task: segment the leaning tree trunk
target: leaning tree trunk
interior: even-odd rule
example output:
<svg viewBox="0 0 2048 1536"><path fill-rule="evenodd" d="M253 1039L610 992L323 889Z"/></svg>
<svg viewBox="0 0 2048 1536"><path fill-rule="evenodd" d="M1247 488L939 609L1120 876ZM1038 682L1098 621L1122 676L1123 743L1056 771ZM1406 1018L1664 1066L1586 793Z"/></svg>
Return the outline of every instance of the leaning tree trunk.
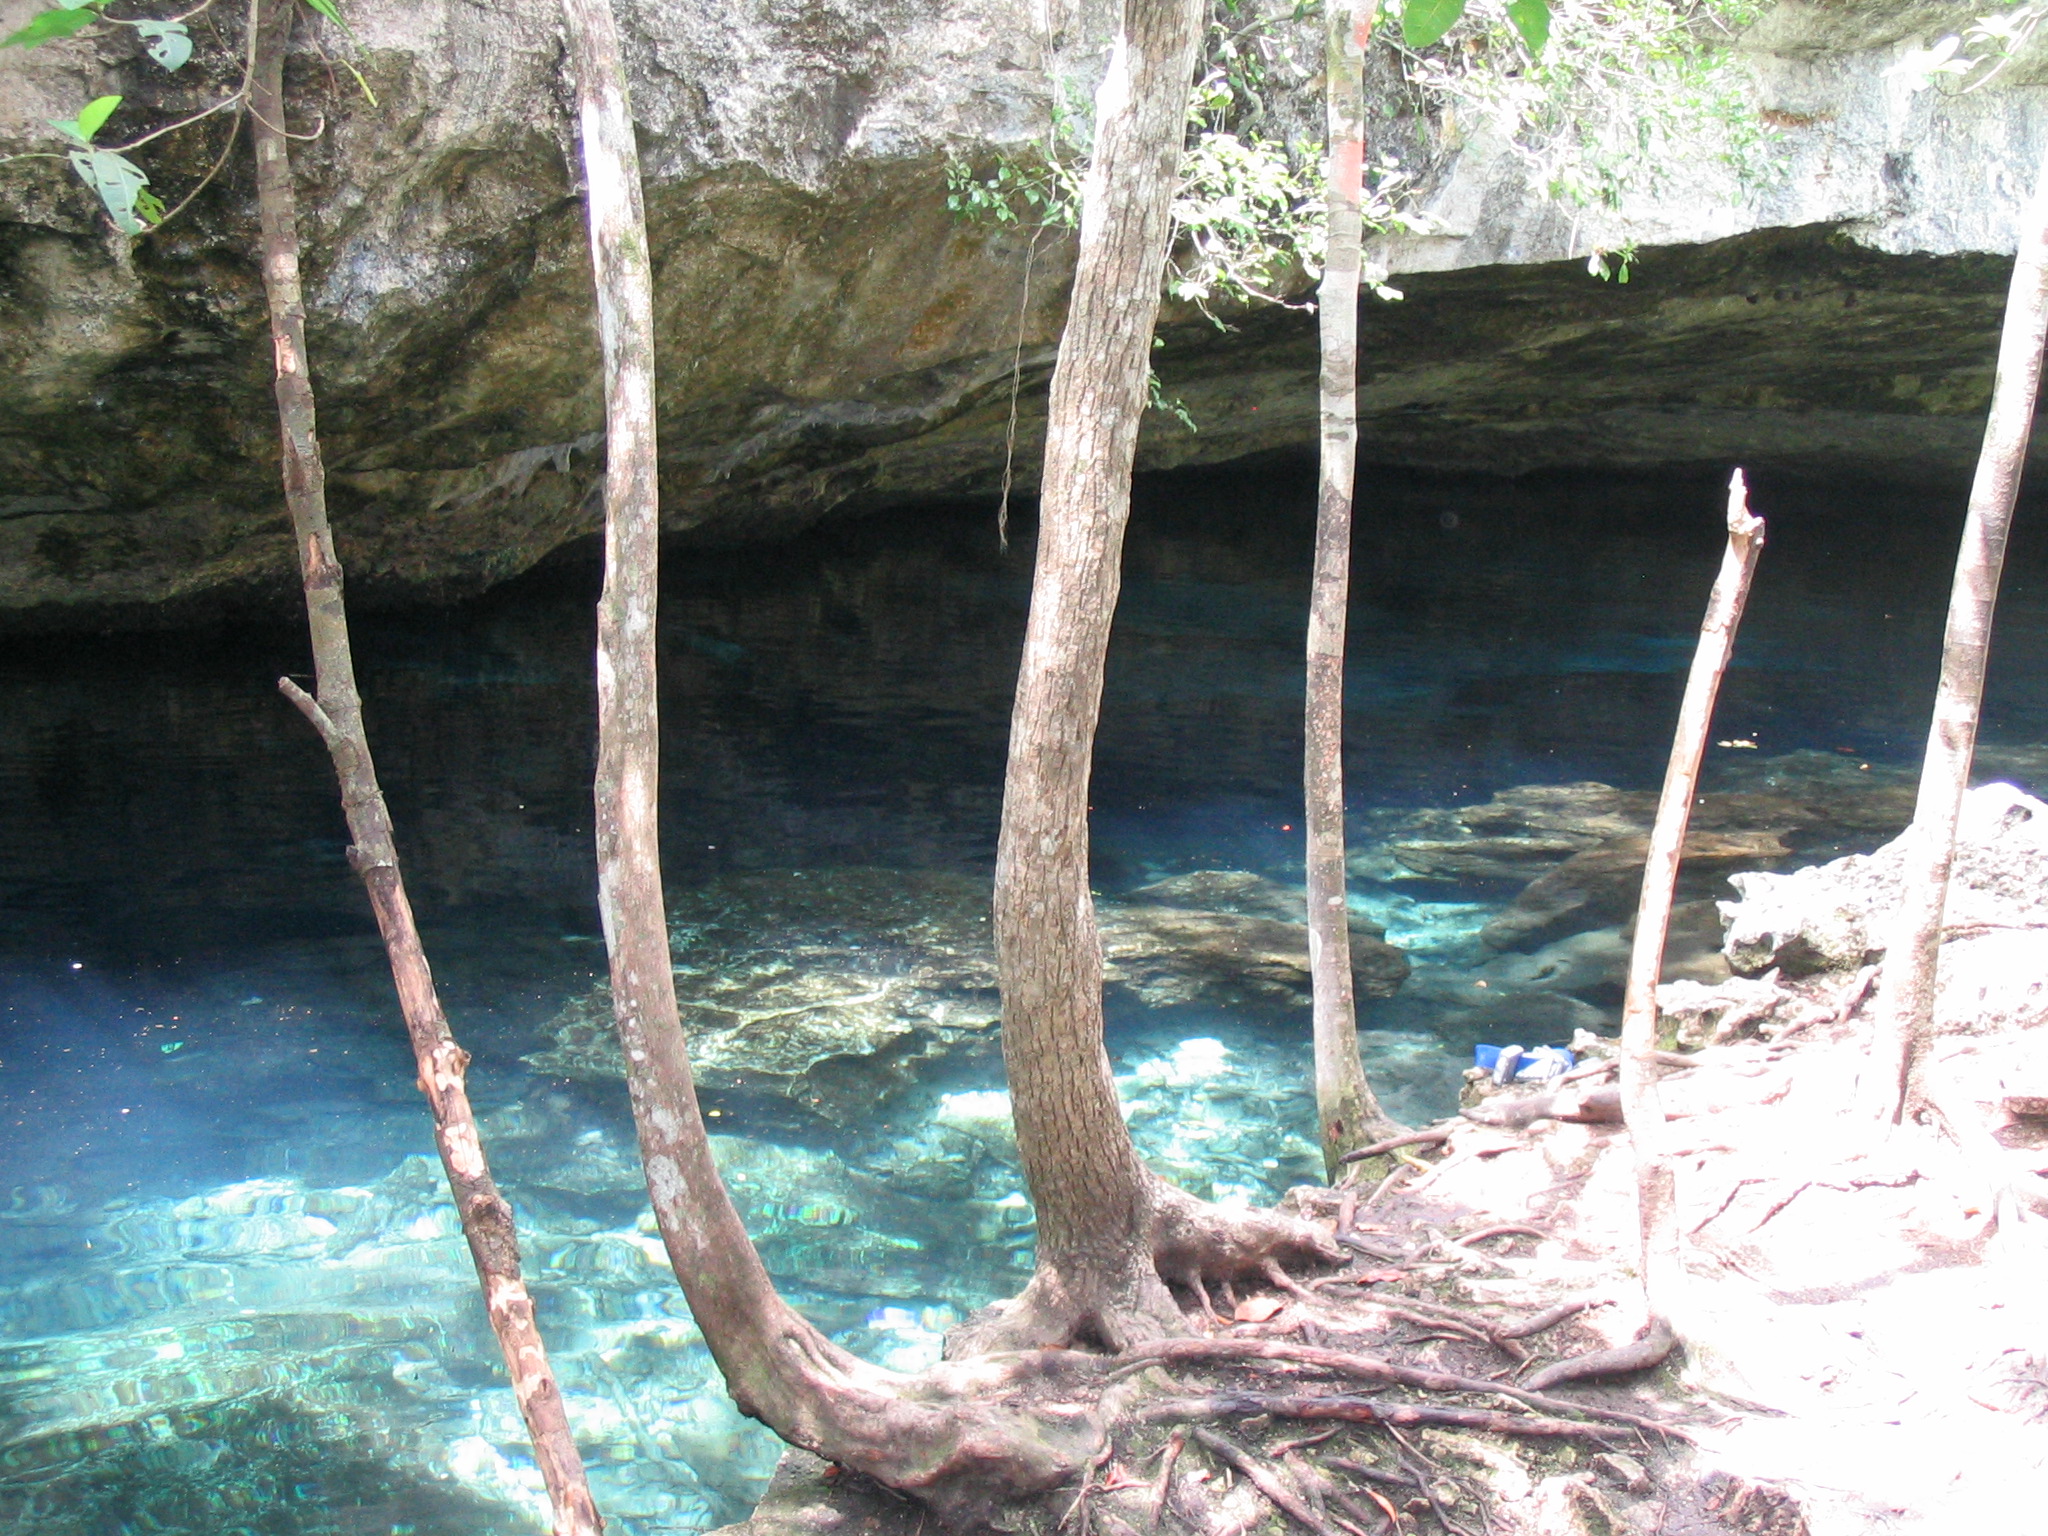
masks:
<svg viewBox="0 0 2048 1536"><path fill-rule="evenodd" d="M2048 156L2044 156L2031 199L2022 215L2016 263L2009 289L1991 404L1954 576L1938 689L1903 871L1903 899L1888 937L1877 1014L1877 1036L1864 1085L1865 1103L1879 1121L1895 1124L1918 1107L1922 1058L1932 1031L1940 944L1959 817L1973 762L1994 612L2011 523L2034 420L2048 329Z"/></svg>
<svg viewBox="0 0 2048 1536"><path fill-rule="evenodd" d="M1304 770L1308 933L1312 985L1315 1080L1320 1140L1328 1175L1337 1177L1344 1154L1396 1131L1367 1082L1358 1047L1346 888L1343 759L1344 669L1356 442L1357 305L1360 285L1361 198L1364 143L1363 60L1377 0L1330 1L1326 8L1328 240L1318 305L1321 343L1321 469L1308 631Z"/></svg>
<svg viewBox="0 0 2048 1536"><path fill-rule="evenodd" d="M1120 1347L1182 1325L1156 1270L1151 1236L1153 1179L1129 1141L1103 1040L1102 959L1089 882L1088 794L1108 638L1117 595L1133 465L1202 8L1200 0L1124 0L1123 21L1097 100L1097 137L1084 189L1076 276L1051 388L1033 593L1013 713L996 874L995 935L1002 994L1003 1044L1022 1163L1037 1214L1038 1268L1012 1316L1013 1342Z"/></svg>
<svg viewBox="0 0 2048 1536"><path fill-rule="evenodd" d="M694 1318L739 1407L790 1442L926 1501L961 1530L984 1526L1003 1503L1067 1481L1095 1455L1102 1427L1091 1413L1040 1420L1002 1400L1005 1381L1032 1364L948 1366L908 1379L860 1361L824 1337L779 1297L720 1178L697 1097L677 1007L659 860L656 612L659 548L652 287L638 160L615 21L609 0L563 0L582 139L607 410L604 565L596 663L600 731L595 786L599 892L618 1032L650 1195L668 1254Z"/></svg>
<svg viewBox="0 0 2048 1536"><path fill-rule="evenodd" d="M418 1067L418 1081L433 1113L437 1147L490 1316L551 1502L556 1536L596 1536L602 1529L523 1279L512 1212L493 1181L465 1089L467 1054L456 1044L437 996L399 868L393 829L369 749L354 672L339 563L328 521L306 342L294 192L285 126L283 67L297 0L260 0L254 31L250 104L262 239L262 267L271 323L285 493L299 555L317 680L313 696L286 678L278 686L316 727L333 760L350 835L349 862L365 883L384 944Z"/></svg>
<svg viewBox="0 0 2048 1536"><path fill-rule="evenodd" d="M1673 1167L1666 1149L1656 1050L1657 997L1675 888L1715 701L1726 670L1764 536L1764 523L1748 512L1744 477L1739 469L1731 479L1727 511L1727 547L1709 601L1685 691L1647 854L1625 994L1622 1028L1621 1097L1634 1151L1643 1279L1651 1322L1646 1338L1637 1345L1641 1365L1653 1364L1674 1346L1683 1285Z"/></svg>

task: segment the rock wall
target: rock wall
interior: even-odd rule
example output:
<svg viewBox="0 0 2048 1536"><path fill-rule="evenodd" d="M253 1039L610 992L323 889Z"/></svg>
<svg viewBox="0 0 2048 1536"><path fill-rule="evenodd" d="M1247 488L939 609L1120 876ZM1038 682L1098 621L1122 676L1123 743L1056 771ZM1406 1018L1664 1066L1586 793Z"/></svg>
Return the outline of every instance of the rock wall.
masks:
<svg viewBox="0 0 2048 1536"><path fill-rule="evenodd" d="M1407 300L1365 307L1364 453L1375 462L1512 472L1548 465L1639 465L1731 459L1948 475L1969 461L1988 389L2014 211L2048 128L2038 71L2025 66L1971 97L1907 96L1884 72L1907 46L1970 17L1971 6L1784 1L1744 39L1767 121L1779 125L1789 174L1751 195L1699 171L1576 221L1544 199L1513 147L1425 121L1383 66L1382 138L1408 147L1438 232L1386 245ZM775 538L836 510L988 491L1000 477L1012 355L1025 363L1017 468L1029 487L1069 261L1060 242L962 225L945 210L943 165L1037 133L1056 90L1083 88L1099 62L1105 0L622 0L657 264L665 508L671 526L719 542ZM501 581L592 527L602 408L555 6L352 0L375 108L319 56L339 39L307 26L289 83L311 129L299 159L316 372L337 528L359 590L433 597ZM248 173L233 154L225 174L164 232L131 245L108 234L62 164L21 160L0 169L0 625L150 621L287 584ZM1142 451L1149 466L1216 461L1313 442L1313 320L1276 309L1222 334L1191 314L1169 315L1160 370L1200 430L1156 416ZM137 125L216 99L233 27L166 81L128 39L53 45L0 62L0 153L45 146L42 124L102 90L129 95ZM175 200L223 147L219 128L166 143L151 173ZM1647 248L1626 287L1587 276L1587 249L1634 238ZM0 0L0 28L18 26L43 0Z"/></svg>

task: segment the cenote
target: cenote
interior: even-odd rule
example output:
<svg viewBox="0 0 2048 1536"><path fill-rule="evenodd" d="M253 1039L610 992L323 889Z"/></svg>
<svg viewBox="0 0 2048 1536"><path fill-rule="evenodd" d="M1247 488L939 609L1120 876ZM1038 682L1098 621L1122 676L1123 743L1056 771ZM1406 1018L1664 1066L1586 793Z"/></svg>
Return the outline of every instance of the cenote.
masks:
<svg viewBox="0 0 2048 1536"><path fill-rule="evenodd" d="M253 617L205 629L6 640L0 668L0 1527L56 1536L542 1531L545 1508L437 1164L377 937L347 867L328 763L273 681L307 666L302 628ZM708 1029L775 1015L850 1032L847 1056L761 1060L741 1041L705 1072L724 1170L780 1287L836 1339L892 1365L930 1361L947 1326L1029 1273L1031 1220L1005 1127L985 923L1007 719L1031 571L1028 521L1001 550L989 506L931 506L829 524L779 546L669 551L662 618L665 856L686 1020ZM532 1282L601 1507L627 1536L694 1532L745 1516L779 1444L733 1411L676 1289L647 1213L625 1096L588 1024L603 969L591 850L593 556L586 547L462 607L359 614L355 649L411 885L500 1177L516 1205ZM1476 935L1516 892L1498 880L1421 877L1383 852L1416 817L1534 783L1654 788L1720 537L1720 476L1424 478L1363 475L1346 722L1356 910L1407 955L1413 974L1364 1008L1368 1061L1393 1112L1415 1121L1450 1109L1473 1042L1541 1036L1613 1008L1611 990L1508 989L1492 1013L1456 1001L1488 959ZM1200 907L1199 889L1299 892L1300 656L1314 484L1293 461L1140 481L1094 781L1095 882L1112 919L1111 1049L1140 1149L1206 1196L1262 1201L1315 1176L1306 997L1146 958L1158 909ZM1710 754L1708 789L1825 783L1840 801L1905 780L1924 732L1961 496L1765 475L1755 498L1772 531ZM2048 547L2027 531L2008 568L1986 719L1986 766L2025 782L2048 734ZM1828 851L1890 833L1825 833Z"/></svg>

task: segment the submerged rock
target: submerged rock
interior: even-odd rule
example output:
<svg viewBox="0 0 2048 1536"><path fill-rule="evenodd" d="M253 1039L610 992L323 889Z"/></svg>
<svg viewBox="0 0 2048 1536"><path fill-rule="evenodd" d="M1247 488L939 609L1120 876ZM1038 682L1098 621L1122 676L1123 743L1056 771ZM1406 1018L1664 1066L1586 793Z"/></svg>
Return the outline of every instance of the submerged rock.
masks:
<svg viewBox="0 0 2048 1536"><path fill-rule="evenodd" d="M1627 791L1597 782L1507 788L1483 804L1418 813L1393 829L1379 848L1363 848L1353 867L1362 878L1419 878L1466 883L1521 882L1523 889L1482 931L1483 943L1497 951L1529 950L1628 920L1636 903L1658 796L1648 791ZM1799 752L1750 764L1716 764L1717 776L1729 788L1702 795L1693 809L1680 878L1680 900L1715 896L1730 873L1775 868L1804 854L1868 849L1903 826L1911 814L1912 780L1900 769L1877 770L1827 753Z"/></svg>
<svg viewBox="0 0 2048 1536"><path fill-rule="evenodd" d="M846 868L732 876L674 900L671 919L680 1007L699 1081L711 1089L778 1093L831 1123L862 1127L943 1061L957 1065L993 1059L999 1011L986 879L949 872ZM1305 1006L1310 996L1305 928L1273 914L1300 911L1301 893L1244 871L1202 871L1147 887L1130 899L1097 899L1107 983L1154 1007L1194 1003L1259 1010ZM610 1018L610 989L602 985L565 1006L550 1026L554 1044L525 1058L538 1070L576 1079L616 1079L624 1074ZM1353 919L1353 977L1362 996L1388 996L1408 973L1408 961L1371 922Z"/></svg>
<svg viewBox="0 0 2048 1536"><path fill-rule="evenodd" d="M1200 1000L1228 1004L1261 999L1290 1004L1307 999L1310 989L1303 891L1249 872L1204 870L1160 881L1132 892L1129 900L1097 904L1108 978L1156 1006ZM1392 996L1410 972L1407 956L1386 941L1384 928L1355 912L1349 920L1353 983L1359 997Z"/></svg>

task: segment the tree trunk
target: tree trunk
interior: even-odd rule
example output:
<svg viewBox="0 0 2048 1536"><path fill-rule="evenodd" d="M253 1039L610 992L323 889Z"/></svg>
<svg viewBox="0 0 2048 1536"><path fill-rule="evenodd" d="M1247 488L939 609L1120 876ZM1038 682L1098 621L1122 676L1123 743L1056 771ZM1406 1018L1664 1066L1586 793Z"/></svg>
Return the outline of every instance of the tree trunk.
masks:
<svg viewBox="0 0 2048 1536"><path fill-rule="evenodd" d="M1727 515L1728 542L1711 595L1685 692L1647 854L1625 995L1622 1027L1621 1098L1635 1157L1643 1278L1654 1332L1669 1338L1682 1287L1673 1170L1666 1149L1656 1050L1657 996L1676 881L1717 693L1727 667L1764 536L1764 523L1748 513L1743 473L1738 469L1731 479Z"/></svg>
<svg viewBox="0 0 2048 1536"><path fill-rule="evenodd" d="M384 943L418 1067L418 1080L433 1113L437 1147L515 1393L553 1506L556 1536L596 1536L602 1529L522 1277L512 1211L494 1184L465 1090L466 1053L455 1043L439 1001L401 877L393 832L367 740L353 667L340 568L329 527L306 344L295 203L285 126L283 67L297 0L261 0L255 28L250 106L262 237L262 266L271 324L286 499L299 552L317 682L312 697L286 678L278 686L314 725L332 756L350 835L349 861L365 884Z"/></svg>
<svg viewBox="0 0 2048 1536"><path fill-rule="evenodd" d="M1134 459L1202 7L1199 0L1125 0L1122 23L1097 100L1096 142L1084 188L1076 276L1051 388L1033 595L1014 705L996 875L995 932L1003 1005L1003 1042L1021 1158L1037 1214L1038 1269L1015 1315L1018 1342L1117 1348L1183 1325L1152 1261L1152 1176L1136 1155L1122 1118L1102 1033L1102 960L1089 881L1088 793L1108 637L1116 600Z"/></svg>
<svg viewBox="0 0 2048 1536"><path fill-rule="evenodd" d="M668 1254L693 1315L740 1409L794 1444L921 1498L962 1528L976 1528L999 1504L1066 1481L1095 1454L1101 1426L1086 1412L1046 1423L1001 1400L1005 1366L948 1367L907 1379L860 1361L824 1337L779 1297L721 1181L697 1098L676 1002L659 858L656 617L659 541L651 275L636 148L615 21L609 0L563 0L588 188L588 218L604 364L607 432L603 590L598 615L599 742L595 789L599 892L618 1030L650 1196Z"/></svg>
<svg viewBox="0 0 2048 1536"><path fill-rule="evenodd" d="M1308 626L1304 779L1308 929L1319 1137L1329 1177L1338 1177L1344 1154L1396 1131L1373 1094L1359 1058L1346 891L1343 759L1344 672L1356 439L1357 307L1360 283L1361 196L1364 143L1363 62L1377 0L1330 0L1326 7L1328 241L1318 303L1321 345L1321 463L1314 566Z"/></svg>
<svg viewBox="0 0 2048 1536"><path fill-rule="evenodd" d="M2031 200L2022 215L2016 263L2009 289L1993 394L1953 582L1936 701L1906 853L1902 902L1889 935L1879 996L1877 1034L1862 1091L1869 1111L1883 1123L1896 1123L1918 1109L1923 1054L1932 1032L1940 942L1960 811L1972 768L1994 612L2009 533L2035 415L2048 327L2048 156L2044 156Z"/></svg>

